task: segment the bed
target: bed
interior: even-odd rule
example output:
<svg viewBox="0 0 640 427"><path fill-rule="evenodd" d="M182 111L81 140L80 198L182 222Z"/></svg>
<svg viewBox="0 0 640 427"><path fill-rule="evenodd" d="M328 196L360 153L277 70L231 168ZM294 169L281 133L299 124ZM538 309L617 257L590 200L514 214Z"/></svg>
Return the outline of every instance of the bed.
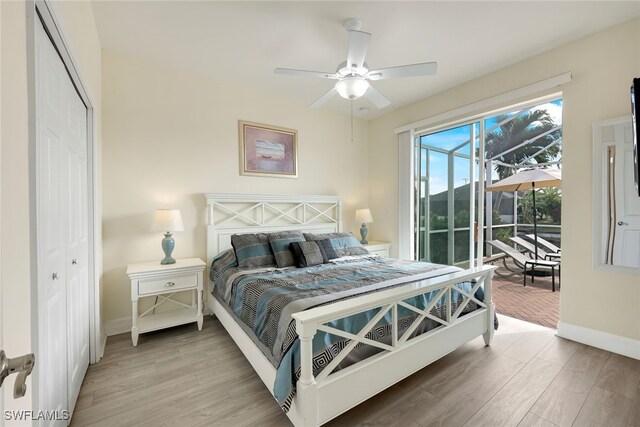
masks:
<svg viewBox="0 0 640 427"><path fill-rule="evenodd" d="M205 297L209 309L220 321L295 426L318 426L325 423L480 335L490 344L494 331L494 307L491 301L491 281L495 267L486 266L463 270L442 266L381 258L377 256L361 255L341 258L315 267L256 270L230 270L209 284ZM250 233L269 233L297 230L306 233L336 233L341 231L341 200L333 196L207 194L207 265L231 247L231 235ZM309 292L303 303L291 304L279 311L270 306L267 311L248 306L258 287L279 295L290 290L287 283L294 283ZM335 292L322 292L297 283L318 284L318 278L331 278L332 286L347 286ZM329 356L324 356L318 342L326 342ZM369 279L373 274L385 276L372 283ZM396 274L400 269L411 273Z"/></svg>

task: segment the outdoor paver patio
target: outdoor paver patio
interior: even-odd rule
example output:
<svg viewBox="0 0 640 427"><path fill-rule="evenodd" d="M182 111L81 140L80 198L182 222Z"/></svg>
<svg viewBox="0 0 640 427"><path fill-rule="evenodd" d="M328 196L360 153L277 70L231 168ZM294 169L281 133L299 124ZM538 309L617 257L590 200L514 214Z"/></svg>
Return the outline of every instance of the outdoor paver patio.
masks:
<svg viewBox="0 0 640 427"><path fill-rule="evenodd" d="M527 280L527 287L523 286L522 274L517 274L507 278L495 274L493 281L493 299L497 313L556 329L559 319L559 311L560 293L556 279L556 292L551 291L551 277L535 277L535 283L531 283L530 276ZM498 271L505 272L504 267L500 262Z"/></svg>

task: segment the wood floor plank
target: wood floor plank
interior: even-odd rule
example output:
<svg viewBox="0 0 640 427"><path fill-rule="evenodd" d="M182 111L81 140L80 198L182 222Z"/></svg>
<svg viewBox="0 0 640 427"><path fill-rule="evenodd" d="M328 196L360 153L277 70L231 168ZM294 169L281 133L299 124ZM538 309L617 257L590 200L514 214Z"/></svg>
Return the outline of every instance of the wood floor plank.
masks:
<svg viewBox="0 0 640 427"><path fill-rule="evenodd" d="M555 336L555 338L548 343L546 347L541 350L536 356L536 357L558 365L564 366L569 361L573 355L580 347L579 343Z"/></svg>
<svg viewBox="0 0 640 427"><path fill-rule="evenodd" d="M602 389L598 387L593 387L588 397L574 422L574 426L587 427L605 426L610 427L626 427L629 421L631 400L623 396L607 390Z"/></svg>
<svg viewBox="0 0 640 427"><path fill-rule="evenodd" d="M427 413L418 417L416 422L425 427L433 427L437 426L448 427L462 426L497 392L514 377L524 364L521 362L506 356L500 355L479 369L468 372L464 382L457 387L448 390L440 399L435 405L430 406Z"/></svg>
<svg viewBox="0 0 640 427"><path fill-rule="evenodd" d="M424 416L438 403L439 399L420 388L407 389L397 385L390 388L387 392L379 394L357 406L343 415L328 423L327 426L335 427L368 426L396 426L401 427L415 424L418 417Z"/></svg>
<svg viewBox="0 0 640 427"><path fill-rule="evenodd" d="M586 346L581 346L563 368L558 375L531 409L532 412L561 427L571 426L579 412L596 380L603 368L609 356L609 352Z"/></svg>
<svg viewBox="0 0 640 427"><path fill-rule="evenodd" d="M124 391L113 398L99 403L94 403L91 407L78 411L72 419L74 425L84 426L90 425L111 419L115 416L124 414L130 411L139 411L147 405L151 404L161 408L163 398L170 396L182 390L187 390L197 383L194 376L174 376L174 378L166 381L131 393Z"/></svg>
<svg viewBox="0 0 640 427"><path fill-rule="evenodd" d="M516 427L557 427L556 425L531 412L528 412L521 422Z"/></svg>
<svg viewBox="0 0 640 427"><path fill-rule="evenodd" d="M631 402L630 414L629 418L628 423L629 426L638 427L640 427L640 398Z"/></svg>
<svg viewBox="0 0 640 427"><path fill-rule="evenodd" d="M640 399L640 361L616 354L612 354L603 369L595 385L601 388L621 395L633 400Z"/></svg>
<svg viewBox="0 0 640 427"><path fill-rule="evenodd" d="M518 341L507 349L503 354L521 361L525 363L529 362L530 360L553 340L556 332L550 329L543 328L543 329L532 331Z"/></svg>
<svg viewBox="0 0 640 427"><path fill-rule="evenodd" d="M467 422L466 426L515 426L523 419L536 401L561 370L561 366L540 359L534 358L520 371L497 393Z"/></svg>

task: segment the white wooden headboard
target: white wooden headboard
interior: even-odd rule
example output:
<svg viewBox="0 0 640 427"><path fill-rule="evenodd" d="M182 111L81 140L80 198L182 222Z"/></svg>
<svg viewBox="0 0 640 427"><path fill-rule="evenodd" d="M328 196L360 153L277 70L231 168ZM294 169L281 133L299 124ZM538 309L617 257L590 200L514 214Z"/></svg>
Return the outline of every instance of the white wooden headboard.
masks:
<svg viewBox="0 0 640 427"><path fill-rule="evenodd" d="M341 215L341 199L335 196L298 195L248 194L231 194L205 193L207 205L207 264L210 268L213 257L225 250L231 248L231 235L245 233L273 232L287 230L298 230L317 233L338 232L342 230Z"/></svg>

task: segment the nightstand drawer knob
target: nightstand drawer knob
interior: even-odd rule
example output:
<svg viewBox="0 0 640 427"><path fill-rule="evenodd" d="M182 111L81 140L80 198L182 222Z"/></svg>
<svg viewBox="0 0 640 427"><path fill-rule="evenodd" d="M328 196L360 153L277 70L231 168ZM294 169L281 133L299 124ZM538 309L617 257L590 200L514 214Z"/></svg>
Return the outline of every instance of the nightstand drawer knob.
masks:
<svg viewBox="0 0 640 427"><path fill-rule="evenodd" d="M172 287L176 284L173 282L167 282L165 285L165 287Z"/></svg>

